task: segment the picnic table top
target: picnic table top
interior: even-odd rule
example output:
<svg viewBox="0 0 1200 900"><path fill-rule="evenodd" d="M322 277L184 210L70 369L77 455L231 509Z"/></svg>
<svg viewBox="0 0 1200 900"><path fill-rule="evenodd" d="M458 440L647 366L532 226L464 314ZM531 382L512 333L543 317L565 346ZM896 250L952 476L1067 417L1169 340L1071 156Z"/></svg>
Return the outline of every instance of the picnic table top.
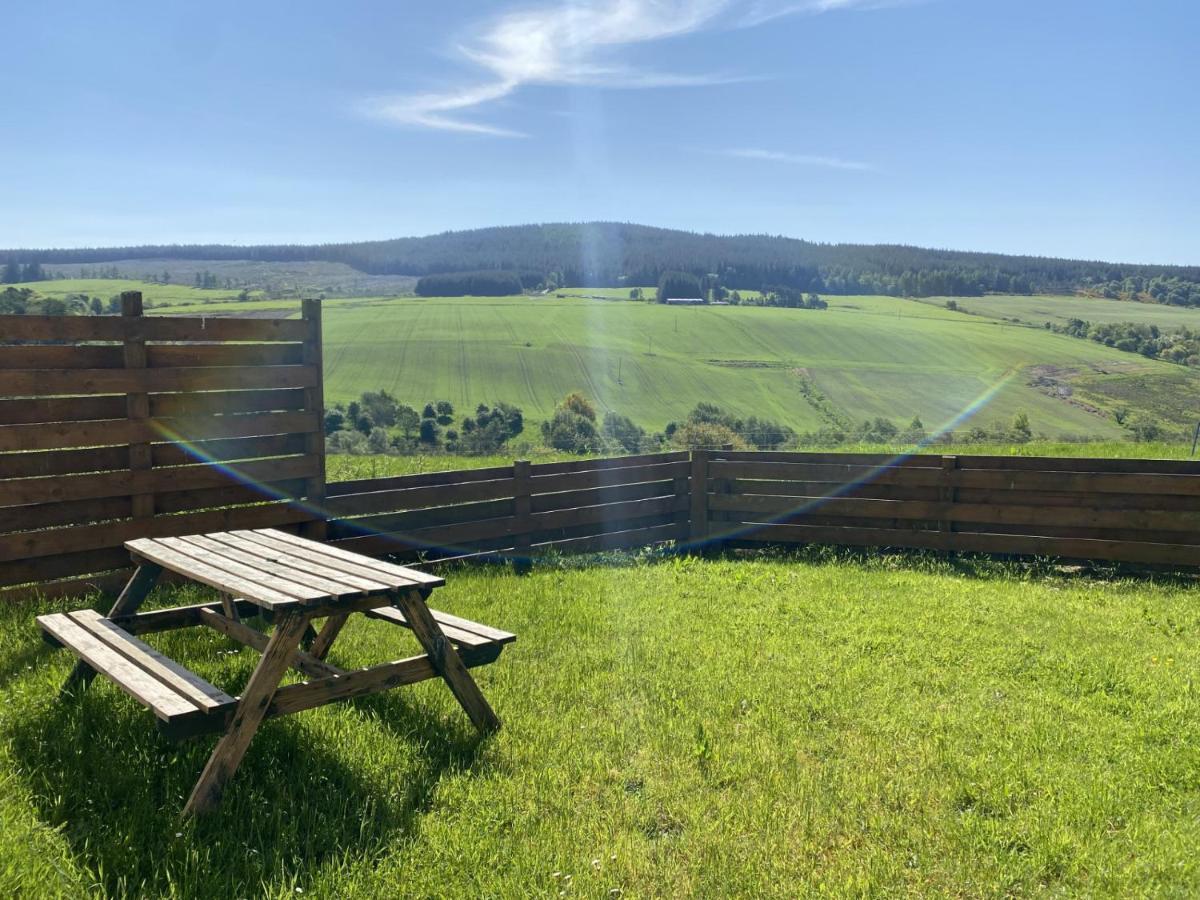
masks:
<svg viewBox="0 0 1200 900"><path fill-rule="evenodd" d="M146 538L126 542L125 547L138 558L276 612L301 607L334 607L364 598L412 588L428 590L445 584L444 579L405 567L381 561L274 529L255 529L176 537Z"/></svg>

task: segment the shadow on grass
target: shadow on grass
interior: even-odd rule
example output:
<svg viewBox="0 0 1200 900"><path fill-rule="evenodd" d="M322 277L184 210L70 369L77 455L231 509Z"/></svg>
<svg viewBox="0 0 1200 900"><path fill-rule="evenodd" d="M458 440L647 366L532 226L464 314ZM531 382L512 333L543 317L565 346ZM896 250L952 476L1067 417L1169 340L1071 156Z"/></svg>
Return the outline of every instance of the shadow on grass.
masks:
<svg viewBox="0 0 1200 900"><path fill-rule="evenodd" d="M441 779L449 773L476 769L486 742L468 724L410 704L397 691L343 704L321 714L340 717L316 727L304 722L306 714L266 722L257 734L219 809L197 821L184 822L178 815L217 738L213 736L173 745L157 732L148 713L109 685L96 685L84 695L49 699L9 721L12 754L43 821L60 830L75 858L107 894L233 896L262 893L270 885L304 884L325 865L376 855L414 835ZM377 758L397 760L382 772ZM332 742L322 734L331 730L340 736Z"/></svg>

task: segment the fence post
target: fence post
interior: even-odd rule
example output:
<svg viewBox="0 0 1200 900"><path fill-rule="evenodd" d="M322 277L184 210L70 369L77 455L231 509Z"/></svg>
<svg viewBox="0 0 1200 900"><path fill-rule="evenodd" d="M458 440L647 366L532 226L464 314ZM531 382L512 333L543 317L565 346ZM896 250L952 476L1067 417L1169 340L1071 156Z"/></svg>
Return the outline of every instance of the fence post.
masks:
<svg viewBox="0 0 1200 900"><path fill-rule="evenodd" d="M708 534L708 472L709 450L692 450L691 455L691 485L690 530L689 539L692 552L699 552Z"/></svg>
<svg viewBox="0 0 1200 900"><path fill-rule="evenodd" d="M953 473L959 468L959 458L955 455L943 455L941 459L942 483L940 490L940 502L945 505L951 505L957 502L957 489L954 483ZM953 533L955 529L953 518L946 518L938 521L938 530L943 533L942 543L945 550L953 553L954 547Z"/></svg>
<svg viewBox="0 0 1200 900"><path fill-rule="evenodd" d="M688 543L691 537L691 528L690 507L691 503L690 488L690 467L689 472L676 477L673 481L673 493L676 499L677 509L675 516L675 529L676 533L675 542L677 547L682 547Z"/></svg>
<svg viewBox="0 0 1200 900"><path fill-rule="evenodd" d="M305 454L316 459L317 472L305 480L305 502L315 518L304 524L302 532L305 537L322 541L326 538L328 515L325 504L326 484L326 463L324 427L323 368L323 339L321 301L308 298L302 301L302 319L310 325L303 344L302 359L303 365L315 367L316 376L314 385L305 390L305 410L316 414L317 419L316 430L308 433L305 439Z"/></svg>
<svg viewBox="0 0 1200 900"><path fill-rule="evenodd" d="M147 366L147 356L143 324L143 297L140 291L128 291L121 294L121 313L124 327L123 364L126 370L145 370ZM130 473L149 472L153 464L151 443L147 441L129 444L129 464ZM145 422L150 419L149 394L144 391L130 391L126 398L126 415L129 420ZM151 520L155 513L155 498L152 492L132 494L131 499L131 516L136 520Z"/></svg>
<svg viewBox="0 0 1200 900"><path fill-rule="evenodd" d="M514 537L513 560L514 570L519 574L526 574L532 569L531 556L531 537L532 523L531 495L532 491L531 466L529 460L516 460L513 464L514 492Z"/></svg>

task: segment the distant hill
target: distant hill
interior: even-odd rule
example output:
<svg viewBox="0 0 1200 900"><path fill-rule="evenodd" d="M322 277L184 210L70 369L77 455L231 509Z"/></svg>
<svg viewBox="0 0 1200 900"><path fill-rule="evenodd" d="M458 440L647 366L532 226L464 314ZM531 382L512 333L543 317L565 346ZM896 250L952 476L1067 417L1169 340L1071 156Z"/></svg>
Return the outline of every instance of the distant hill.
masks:
<svg viewBox="0 0 1200 900"><path fill-rule="evenodd" d="M313 262L342 263L368 275L419 276L460 272L506 271L518 273L528 289L543 283L561 286L653 285L664 270L681 270L701 276L714 273L728 289L760 289L778 285L836 294L889 294L910 296L973 295L989 292L1032 293L1088 291L1104 296L1153 300L1178 305L1200 305L1200 266L1161 266L943 250L900 245L826 244L779 236L703 234L624 223L598 222L505 226L388 240L318 245L153 245L140 247L0 250L0 263L89 264L162 259L207 261L238 260L284 263Z"/></svg>

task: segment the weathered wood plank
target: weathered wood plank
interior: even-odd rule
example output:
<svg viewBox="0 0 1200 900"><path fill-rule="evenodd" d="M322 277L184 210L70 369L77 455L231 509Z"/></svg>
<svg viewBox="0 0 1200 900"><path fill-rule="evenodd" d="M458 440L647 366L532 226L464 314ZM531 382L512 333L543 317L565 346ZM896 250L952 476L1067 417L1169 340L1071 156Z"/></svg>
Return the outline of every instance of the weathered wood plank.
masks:
<svg viewBox="0 0 1200 900"><path fill-rule="evenodd" d="M239 595L269 609L287 609L299 606L301 601L292 595L281 592L260 582L231 573L161 542L168 539L143 539L127 542L128 549L139 557L155 562L170 570L184 574L189 578L220 590Z"/></svg>
<svg viewBox="0 0 1200 900"><path fill-rule="evenodd" d="M197 609L198 622L217 631L244 645L262 652L267 648L270 640L269 636L208 606L203 606ZM290 666L311 677L324 677L343 674L344 670L327 663L323 659L298 648L290 662Z"/></svg>
<svg viewBox="0 0 1200 900"><path fill-rule="evenodd" d="M359 516L368 514L413 509L513 497L514 483L511 474L507 477L493 480L420 487L353 494L340 494L327 500L326 507L331 516Z"/></svg>
<svg viewBox="0 0 1200 900"><path fill-rule="evenodd" d="M312 387L318 376L315 367L301 365L262 367L208 367L134 370L116 369L23 369L0 370L0 394L15 397L34 397L79 394L85 395L110 393L203 391L214 390L299 388Z"/></svg>
<svg viewBox="0 0 1200 900"><path fill-rule="evenodd" d="M426 588L434 588L446 584L444 579L421 571L377 560L366 558L354 553L325 544L316 544L293 535L271 529L254 529L257 534L285 543L301 546L308 552L321 557L329 557L363 566L395 578L397 588L406 584L416 584Z"/></svg>
<svg viewBox="0 0 1200 900"><path fill-rule="evenodd" d="M307 616L299 611L280 615L276 629L242 695L228 728L211 755L184 808L184 816L199 815L213 808L220 800L226 784L236 770L263 718L285 671L297 650L300 638L307 624Z"/></svg>
<svg viewBox="0 0 1200 900"><path fill-rule="evenodd" d="M547 475L533 475L532 486L534 495L644 482L661 481L683 476L689 473L691 464L685 460L658 464L620 468L598 469Z"/></svg>
<svg viewBox="0 0 1200 900"><path fill-rule="evenodd" d="M323 567L311 558L302 556L301 551L291 552L272 550L243 536L230 533L217 533L208 538L214 543L224 545L232 551L230 558L303 584L328 590L337 595L354 595L386 591L391 585L378 580L363 579L355 575Z"/></svg>
<svg viewBox="0 0 1200 900"><path fill-rule="evenodd" d="M82 610L68 614L72 619L110 647L177 693L185 697L198 707L211 711L229 703L235 702L233 698L103 617L93 610Z"/></svg>
<svg viewBox="0 0 1200 900"><path fill-rule="evenodd" d="M74 652L91 668L107 676L127 694L153 711L156 717L165 721L197 711L197 705L165 685L107 645L64 613L37 617L37 622L44 632Z"/></svg>
<svg viewBox="0 0 1200 900"><path fill-rule="evenodd" d="M0 505L19 505L89 499L168 490L191 490L226 486L240 482L247 483L267 482L307 477L319 463L310 457L292 457L279 459L249 461L219 468L202 464L146 471L121 471L0 481Z"/></svg>

